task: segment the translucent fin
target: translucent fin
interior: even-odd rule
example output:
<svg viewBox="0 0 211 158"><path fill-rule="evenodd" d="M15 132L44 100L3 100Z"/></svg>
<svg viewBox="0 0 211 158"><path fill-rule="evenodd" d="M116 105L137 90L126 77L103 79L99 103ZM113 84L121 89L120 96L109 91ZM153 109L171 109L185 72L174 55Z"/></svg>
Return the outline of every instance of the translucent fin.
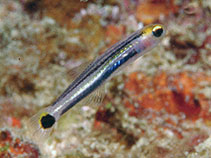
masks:
<svg viewBox="0 0 211 158"><path fill-rule="evenodd" d="M29 119L27 123L27 135L35 142L39 144L42 143L49 138L49 136L53 128L53 126L49 128L43 128L40 121L41 121L41 118L47 114L48 114L47 110L46 109L48 108L45 108L43 109Z"/></svg>
<svg viewBox="0 0 211 158"><path fill-rule="evenodd" d="M90 109L94 109L93 108L98 109L97 108L96 106L101 104L105 95L105 86L103 85L101 86L88 96L78 103L72 108L69 110L63 115L62 115L61 119L58 120L57 129L57 130L59 129L63 131L66 130L73 130L71 129L70 128L70 124L76 124L81 122L82 118L84 119L88 116L84 113L91 112L88 110L94 111ZM93 107L91 108L89 107Z"/></svg>
<svg viewBox="0 0 211 158"><path fill-rule="evenodd" d="M97 105L100 105L102 102L104 98L105 94L105 85L102 85L93 92L85 98L80 102L77 104L80 104L82 106L89 106L93 107Z"/></svg>
<svg viewBox="0 0 211 158"><path fill-rule="evenodd" d="M96 106L98 103L98 105L102 102L105 95L105 87L106 86L102 85L100 87L95 90L95 91L90 94L76 105L75 105L76 107L89 106ZM86 62L85 62L80 65L75 67L68 71L68 76L69 76L71 81L73 81L92 63L92 61L88 61Z"/></svg>
<svg viewBox="0 0 211 158"><path fill-rule="evenodd" d="M70 80L71 81L75 80L90 64L92 61L87 61L83 63L78 66L77 66L73 68L69 69L67 73L68 73L68 76Z"/></svg>

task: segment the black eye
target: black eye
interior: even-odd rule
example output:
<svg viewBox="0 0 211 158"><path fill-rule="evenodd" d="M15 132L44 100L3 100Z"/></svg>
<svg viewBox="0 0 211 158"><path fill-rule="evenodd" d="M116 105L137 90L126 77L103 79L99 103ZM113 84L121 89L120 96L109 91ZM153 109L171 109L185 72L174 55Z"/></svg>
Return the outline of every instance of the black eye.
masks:
<svg viewBox="0 0 211 158"><path fill-rule="evenodd" d="M47 115L42 117L40 121L41 121L42 126L44 129L52 127L55 122L55 118L49 114L47 114Z"/></svg>
<svg viewBox="0 0 211 158"><path fill-rule="evenodd" d="M155 27L152 32L155 37L160 37L162 35L163 31L163 29L161 27L157 28Z"/></svg>

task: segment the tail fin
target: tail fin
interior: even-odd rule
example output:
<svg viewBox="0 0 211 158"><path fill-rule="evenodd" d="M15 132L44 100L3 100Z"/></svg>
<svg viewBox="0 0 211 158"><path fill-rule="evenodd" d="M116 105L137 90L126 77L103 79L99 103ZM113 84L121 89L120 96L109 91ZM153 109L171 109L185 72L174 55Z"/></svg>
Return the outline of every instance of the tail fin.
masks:
<svg viewBox="0 0 211 158"><path fill-rule="evenodd" d="M39 143L43 143L44 140L48 139L51 132L56 121L54 117L55 116L53 116L47 112L46 108L40 111L29 119L27 123L27 132L30 138L34 141L39 144Z"/></svg>

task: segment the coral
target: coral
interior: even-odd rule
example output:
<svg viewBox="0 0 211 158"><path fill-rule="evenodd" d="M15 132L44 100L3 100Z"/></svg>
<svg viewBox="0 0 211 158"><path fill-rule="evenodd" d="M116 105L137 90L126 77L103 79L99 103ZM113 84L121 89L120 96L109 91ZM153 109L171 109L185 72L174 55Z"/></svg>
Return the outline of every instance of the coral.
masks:
<svg viewBox="0 0 211 158"><path fill-rule="evenodd" d="M1 129L0 134L0 157L3 158L21 157L35 158L39 158L39 150L33 145L27 142L23 141L19 138L15 138L11 133L10 131Z"/></svg>
<svg viewBox="0 0 211 158"><path fill-rule="evenodd" d="M0 157L43 157L75 157L92 158L111 157L116 158L133 157L156 158L182 157L194 158L210 156L210 137L211 117L210 113L211 105L210 37L210 3L205 1L151 0L146 1L140 0L122 0L95 1L45 0L0 0L0 114L0 127L5 127L1 129L0 140ZM108 82L105 99L100 106L83 106L75 107L59 120L48 141L44 142L39 147L41 155L36 147L27 142L25 122L40 109L49 105L60 95L73 79L72 74L72 69L84 62L88 62L104 52L109 47L127 35L149 23L162 23L166 26L167 34L160 45L123 71ZM19 138L21 133L23 137Z"/></svg>
<svg viewBox="0 0 211 158"><path fill-rule="evenodd" d="M169 0L155 1L157 0L151 1L149 0L139 4L136 11L136 16L138 20L143 22L145 24L150 24L161 18L163 16L168 15L173 13L177 13L179 8L177 7L179 6L175 5L174 0Z"/></svg>
<svg viewBox="0 0 211 158"><path fill-rule="evenodd" d="M131 74L128 80L125 85L126 91L134 98L133 102L138 102L139 106L140 107L132 108L128 105L128 101L126 99L126 106L129 106L131 115L138 115L138 113L142 113L143 108L149 108L153 109L157 111L161 111L163 109L170 113L178 113L182 112L187 116L185 117L194 119L203 118L205 119L210 117L210 112L208 111L210 102L210 97L206 99L205 98L203 93L194 94L194 89L200 89L200 87L196 87L201 84L199 83L206 82L211 82L211 78L203 73L198 73L184 72L176 74L167 74L164 72L156 74L150 78L143 74L135 73Z"/></svg>

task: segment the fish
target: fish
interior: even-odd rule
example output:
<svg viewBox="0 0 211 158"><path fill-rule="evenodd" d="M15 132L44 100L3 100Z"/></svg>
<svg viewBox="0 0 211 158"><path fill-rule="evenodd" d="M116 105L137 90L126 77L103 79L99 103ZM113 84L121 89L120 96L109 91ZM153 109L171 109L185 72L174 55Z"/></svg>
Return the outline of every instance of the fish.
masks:
<svg viewBox="0 0 211 158"><path fill-rule="evenodd" d="M56 122L68 111L99 88L121 70L122 68L131 63L148 52L159 44L164 36L166 31L164 26L160 24L152 24L136 31L124 39L118 42L112 46L106 51L101 55L91 62L82 72L67 88L56 100L55 102L46 108L43 109L29 119L28 124L28 129L30 134L33 139L40 140L45 140L42 138L48 137L52 130Z"/></svg>

